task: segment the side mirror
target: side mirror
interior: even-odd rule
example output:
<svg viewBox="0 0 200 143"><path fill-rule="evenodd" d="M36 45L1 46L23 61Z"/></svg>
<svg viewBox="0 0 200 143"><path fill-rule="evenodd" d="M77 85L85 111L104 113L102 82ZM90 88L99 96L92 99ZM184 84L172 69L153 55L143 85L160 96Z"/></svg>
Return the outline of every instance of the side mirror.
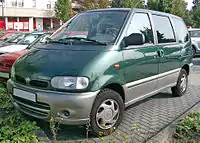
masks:
<svg viewBox="0 0 200 143"><path fill-rule="evenodd" d="M145 38L143 34L138 33L134 33L130 35L129 36L124 38L125 47L126 47L134 45L143 45L145 42Z"/></svg>

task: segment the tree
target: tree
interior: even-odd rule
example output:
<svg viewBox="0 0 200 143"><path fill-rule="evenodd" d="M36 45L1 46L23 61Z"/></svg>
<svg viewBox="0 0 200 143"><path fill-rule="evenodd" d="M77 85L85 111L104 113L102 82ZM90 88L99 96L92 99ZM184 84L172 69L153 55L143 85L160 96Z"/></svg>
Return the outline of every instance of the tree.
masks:
<svg viewBox="0 0 200 143"><path fill-rule="evenodd" d="M144 8L144 0L124 0L124 7L129 8Z"/></svg>
<svg viewBox="0 0 200 143"><path fill-rule="evenodd" d="M153 10L160 11L164 11L164 8L162 0L148 0L147 5L148 9Z"/></svg>
<svg viewBox="0 0 200 143"><path fill-rule="evenodd" d="M200 7L198 8L194 11L193 18L193 26L196 27L200 27Z"/></svg>
<svg viewBox="0 0 200 143"><path fill-rule="evenodd" d="M84 8L85 10L98 9L107 8L109 5L109 0L84 0L83 3Z"/></svg>
<svg viewBox="0 0 200 143"><path fill-rule="evenodd" d="M123 1L125 0L112 0L111 3L111 7L118 8L123 7Z"/></svg>
<svg viewBox="0 0 200 143"><path fill-rule="evenodd" d="M183 18L186 16L186 4L184 0L172 0L172 7L170 12L175 15L179 16Z"/></svg>
<svg viewBox="0 0 200 143"><path fill-rule="evenodd" d="M192 10L194 11L198 8L200 7L200 0L193 0L193 5Z"/></svg>
<svg viewBox="0 0 200 143"><path fill-rule="evenodd" d="M64 22L65 22L70 19L70 16L71 18L73 12L72 11L72 6L71 8L72 3L71 5L71 0L57 0L56 4L55 5L55 13L56 17Z"/></svg>
<svg viewBox="0 0 200 143"><path fill-rule="evenodd" d="M99 5L99 8L108 8L108 7L110 4L109 0L100 0L98 1Z"/></svg>

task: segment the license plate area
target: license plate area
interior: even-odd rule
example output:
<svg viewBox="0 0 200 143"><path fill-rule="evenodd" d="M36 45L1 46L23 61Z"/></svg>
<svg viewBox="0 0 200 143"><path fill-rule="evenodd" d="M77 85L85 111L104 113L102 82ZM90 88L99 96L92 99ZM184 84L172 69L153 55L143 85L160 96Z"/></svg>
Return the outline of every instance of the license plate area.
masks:
<svg viewBox="0 0 200 143"><path fill-rule="evenodd" d="M19 89L15 88L13 90L13 95L17 97L19 97L23 99L30 100L28 101L36 102L36 94Z"/></svg>

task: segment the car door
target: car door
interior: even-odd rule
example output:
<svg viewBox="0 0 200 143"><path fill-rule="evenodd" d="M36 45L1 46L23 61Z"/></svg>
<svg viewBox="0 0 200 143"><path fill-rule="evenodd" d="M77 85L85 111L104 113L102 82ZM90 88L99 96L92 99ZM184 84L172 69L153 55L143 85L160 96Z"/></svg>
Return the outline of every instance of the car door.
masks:
<svg viewBox="0 0 200 143"><path fill-rule="evenodd" d="M151 93L157 89L157 83L158 65L157 50L158 50L154 43L155 40L153 35L152 24L150 21L150 18L148 13L135 13L132 18L131 23L130 21L125 38L134 33L140 33L144 35L145 40L145 44L141 45L124 47L123 52L125 67L125 75L127 91L127 104L137 101L144 97L148 96Z"/></svg>
<svg viewBox="0 0 200 143"><path fill-rule="evenodd" d="M175 36L175 32L173 28L172 23L169 17L168 16L158 15L154 15L153 13L152 17L156 33L157 43L159 50L158 49L159 59L159 65L158 84L158 89L163 89L165 88L173 85L176 84L178 75L180 70L181 47L177 41L177 37Z"/></svg>

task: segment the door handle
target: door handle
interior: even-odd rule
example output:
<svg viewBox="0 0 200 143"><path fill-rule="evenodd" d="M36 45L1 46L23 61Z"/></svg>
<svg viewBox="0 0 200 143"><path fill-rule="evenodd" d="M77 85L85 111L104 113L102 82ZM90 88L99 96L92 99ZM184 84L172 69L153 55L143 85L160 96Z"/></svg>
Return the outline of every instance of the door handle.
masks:
<svg viewBox="0 0 200 143"><path fill-rule="evenodd" d="M158 56L160 57L164 57L164 51L160 49L159 51L158 49Z"/></svg>

